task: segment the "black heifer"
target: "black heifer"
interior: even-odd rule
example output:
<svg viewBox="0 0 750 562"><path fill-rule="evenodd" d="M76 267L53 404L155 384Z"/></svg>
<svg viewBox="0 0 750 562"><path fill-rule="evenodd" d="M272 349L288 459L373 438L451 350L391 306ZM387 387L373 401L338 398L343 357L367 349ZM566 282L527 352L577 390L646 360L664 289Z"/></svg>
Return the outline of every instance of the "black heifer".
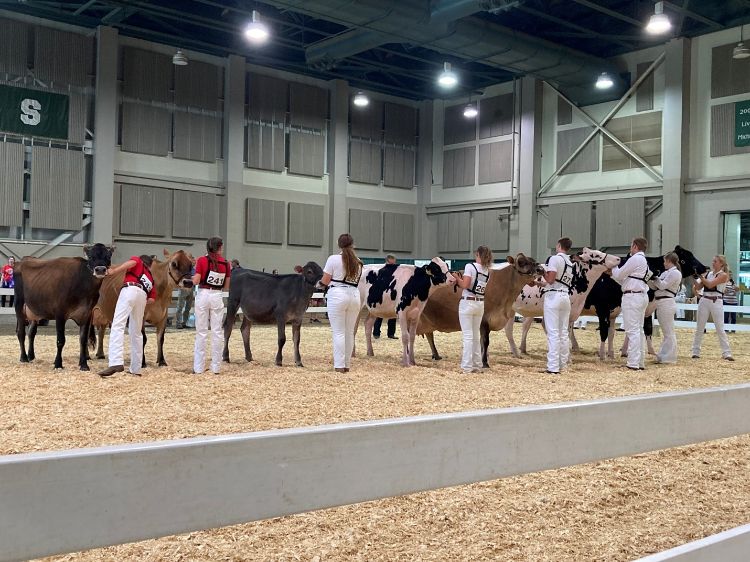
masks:
<svg viewBox="0 0 750 562"><path fill-rule="evenodd" d="M304 266L301 274L275 275L244 269L235 269L232 273L224 331L225 344L223 354L223 361L230 362L228 344L238 310L241 306L243 317L241 328L247 362L252 360L249 337L252 322L267 324L276 324L278 328L278 349L275 362L278 366L282 366L282 349L286 342L285 325L291 321L296 365L303 367L299 349L301 325L311 297L323 275L322 269L316 262L309 262Z"/></svg>
<svg viewBox="0 0 750 562"><path fill-rule="evenodd" d="M92 310L98 299L100 286L110 264L113 248L100 244L84 247L85 258L61 258L46 260L29 257L22 259L15 271L15 310L17 321L16 331L21 350L20 361L27 362L35 359L34 343L38 322L42 320L56 320L57 353L54 363L54 369L62 369L62 351L65 344L65 324L67 319L73 319L80 328L80 349L79 366L82 371L89 371L87 344ZM29 326L28 336L29 340L28 354L25 347L26 327L27 322Z"/></svg>
<svg viewBox="0 0 750 562"><path fill-rule="evenodd" d="M587 298L584 308L593 308L599 321L600 345L600 357L604 359L604 343L609 339L609 347L607 355L613 358L612 339L613 332L611 322L617 315L621 305L622 293L621 286L608 275L604 273L595 284ZM684 278L705 273L706 267L689 251L678 245L674 250L679 259L681 271ZM644 332L647 337L649 352L653 351L651 340L653 328L652 320L653 306L649 305L644 323ZM663 256L647 257L648 266L654 277L660 275L664 270ZM654 295L653 290L649 289L649 300L653 303ZM628 260L629 255L621 259L621 266Z"/></svg>

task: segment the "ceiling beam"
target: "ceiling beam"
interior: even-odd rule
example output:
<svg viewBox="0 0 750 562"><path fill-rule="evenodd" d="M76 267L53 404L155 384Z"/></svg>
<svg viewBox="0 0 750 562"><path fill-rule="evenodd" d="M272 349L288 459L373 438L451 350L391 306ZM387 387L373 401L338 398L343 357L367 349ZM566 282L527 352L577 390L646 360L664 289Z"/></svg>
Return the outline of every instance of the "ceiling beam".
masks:
<svg viewBox="0 0 750 562"><path fill-rule="evenodd" d="M723 26L719 23L685 8L683 6L679 6L671 2L665 0L664 5L669 8L690 18L705 24L715 30L723 29Z"/></svg>
<svg viewBox="0 0 750 562"><path fill-rule="evenodd" d="M72 15L77 16L81 14L96 3L97 0L88 0L87 2L83 4L74 11Z"/></svg>
<svg viewBox="0 0 750 562"><path fill-rule="evenodd" d="M631 24L642 29L645 23L625 15L613 10L604 7L589 0L572 0L579 4L612 17Z"/></svg>

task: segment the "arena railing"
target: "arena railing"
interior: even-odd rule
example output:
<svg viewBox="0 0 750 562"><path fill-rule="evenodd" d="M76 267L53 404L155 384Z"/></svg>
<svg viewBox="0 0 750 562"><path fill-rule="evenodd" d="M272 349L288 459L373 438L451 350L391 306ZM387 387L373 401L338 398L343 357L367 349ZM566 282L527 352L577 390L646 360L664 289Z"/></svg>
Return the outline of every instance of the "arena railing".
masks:
<svg viewBox="0 0 750 562"><path fill-rule="evenodd" d="M742 562L747 561L750 551L750 525L746 525L731 529L669 550L639 559L637 562Z"/></svg>
<svg viewBox="0 0 750 562"><path fill-rule="evenodd" d="M0 561L25 560L259 520L626 456L750 433L750 383L723 387L586 401L403 418L63 451L0 456Z"/></svg>

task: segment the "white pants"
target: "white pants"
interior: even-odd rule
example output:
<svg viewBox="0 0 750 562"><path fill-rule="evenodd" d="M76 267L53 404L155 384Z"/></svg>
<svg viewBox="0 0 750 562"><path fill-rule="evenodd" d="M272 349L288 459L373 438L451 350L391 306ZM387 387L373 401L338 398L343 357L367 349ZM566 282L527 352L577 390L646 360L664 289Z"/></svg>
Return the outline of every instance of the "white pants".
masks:
<svg viewBox="0 0 750 562"><path fill-rule="evenodd" d="M211 371L215 374L219 374L222 357L224 340L223 330L224 305L221 290L199 289L195 301L195 324L196 332L194 352L194 363L193 372L197 374L203 373L205 366L205 359L209 327L212 335L211 340Z"/></svg>
<svg viewBox="0 0 750 562"><path fill-rule="evenodd" d="M721 349L723 358L732 356L727 336L724 329L723 299L718 299L714 301L702 297L698 306L696 331L694 337L692 351L692 355L700 356L701 344L704 334L704 329L710 315L715 326Z"/></svg>
<svg viewBox="0 0 750 562"><path fill-rule="evenodd" d="M645 361L646 341L643 329L645 312L649 302L647 292L641 293L631 293L623 294L622 299L622 307L623 327L628 339L628 346L627 366L633 368L645 368Z"/></svg>
<svg viewBox="0 0 750 562"><path fill-rule="evenodd" d="M462 332L463 340L463 347L461 367L464 372L470 372L475 369L482 369L480 324L484 313L484 302L468 300L462 298L459 305L459 320Z"/></svg>
<svg viewBox="0 0 750 562"><path fill-rule="evenodd" d="M358 288L349 286L341 287L336 286L329 289L327 293L327 307L329 320L333 334L333 350L334 368L350 368L351 362L351 357L354 347L354 329L361 309L360 296Z"/></svg>
<svg viewBox="0 0 750 562"><path fill-rule="evenodd" d="M143 355L143 338L142 333L143 319L147 298L146 294L140 287L126 286L121 289L118 298L111 327L109 343L109 366L117 366L124 365L124 331L127 322L130 339L130 374L140 374Z"/></svg>
<svg viewBox="0 0 750 562"><path fill-rule="evenodd" d="M558 374L567 364L570 360L569 322L571 307L570 298L567 292L555 291L547 291L544 295L543 318L548 340L547 370Z"/></svg>
<svg viewBox="0 0 750 562"><path fill-rule="evenodd" d="M676 304L674 298L666 298L656 300L656 308L657 318L663 334L663 339L662 344L657 354L657 359L662 363L676 363L677 359L677 341L674 326L676 308Z"/></svg>

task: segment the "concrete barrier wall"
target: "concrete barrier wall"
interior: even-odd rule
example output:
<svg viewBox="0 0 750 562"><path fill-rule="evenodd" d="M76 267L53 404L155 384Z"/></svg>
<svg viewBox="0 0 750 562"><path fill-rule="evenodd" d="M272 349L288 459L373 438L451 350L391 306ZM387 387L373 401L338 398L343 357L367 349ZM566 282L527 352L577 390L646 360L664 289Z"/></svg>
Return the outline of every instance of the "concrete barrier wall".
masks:
<svg viewBox="0 0 750 562"><path fill-rule="evenodd" d="M750 432L750 384L719 388L592 401L417 417L58 452L0 456L0 560L20 560L234 524L445 487L578 464L742 434Z"/></svg>

